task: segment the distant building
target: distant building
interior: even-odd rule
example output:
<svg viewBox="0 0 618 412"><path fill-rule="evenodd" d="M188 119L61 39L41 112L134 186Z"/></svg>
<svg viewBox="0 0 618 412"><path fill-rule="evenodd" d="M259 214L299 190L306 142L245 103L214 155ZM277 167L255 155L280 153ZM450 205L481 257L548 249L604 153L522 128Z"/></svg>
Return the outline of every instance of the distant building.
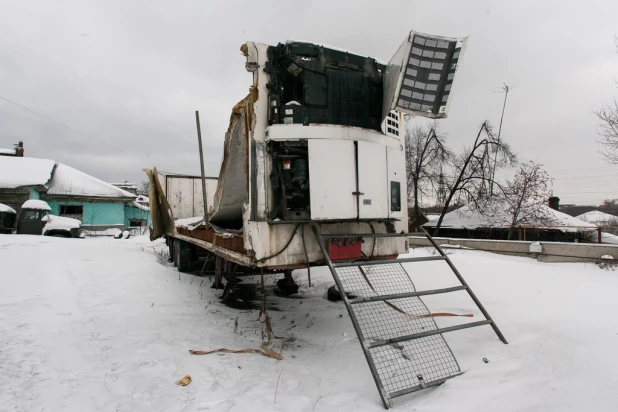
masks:
<svg viewBox="0 0 618 412"><path fill-rule="evenodd" d="M143 206L149 207L149 198L146 196L138 194L135 202Z"/></svg>
<svg viewBox="0 0 618 412"><path fill-rule="evenodd" d="M29 199L43 199L50 205L53 214L79 219L85 229L96 231L112 228L125 229L131 227L151 225L148 207L137 203L137 196L134 194L61 163L46 159L15 157L0 157L0 201L18 211L23 203Z"/></svg>
<svg viewBox="0 0 618 412"><path fill-rule="evenodd" d="M0 156L22 157L23 157L24 153L24 149L23 142L20 141L18 144L15 144L15 148L11 149L8 149L0 148Z"/></svg>
<svg viewBox="0 0 618 412"><path fill-rule="evenodd" d="M137 195L137 192L138 188L137 184L126 182L122 183L110 183L113 185L131 193Z"/></svg>
<svg viewBox="0 0 618 412"><path fill-rule="evenodd" d="M597 231L594 225L568 215L546 205L539 205L537 213L531 213L515 227L511 240L548 241L556 241L569 242L589 239L588 238ZM481 213L472 203L445 214L439 232L439 236L444 237L484 239L507 239L510 228L511 217L499 203L495 203L487 209L492 209L492 213ZM428 221L422 226L431 232L437 225L437 219ZM557 207L556 200L552 199L551 205Z"/></svg>
<svg viewBox="0 0 618 412"><path fill-rule="evenodd" d="M618 226L618 216L610 214L598 210L594 210L582 214L575 217L576 218L598 226Z"/></svg>

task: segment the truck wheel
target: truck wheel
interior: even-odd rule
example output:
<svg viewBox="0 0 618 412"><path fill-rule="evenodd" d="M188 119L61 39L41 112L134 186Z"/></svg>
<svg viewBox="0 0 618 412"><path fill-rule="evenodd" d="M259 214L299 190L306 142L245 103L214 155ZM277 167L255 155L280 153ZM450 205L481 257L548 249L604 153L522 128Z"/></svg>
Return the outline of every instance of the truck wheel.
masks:
<svg viewBox="0 0 618 412"><path fill-rule="evenodd" d="M174 245L174 239L170 237L166 237L166 243L168 247L169 256L168 258L168 262L175 264L173 256L174 256L174 248L173 243Z"/></svg>
<svg viewBox="0 0 618 412"><path fill-rule="evenodd" d="M173 244L174 253L173 254L173 258L174 264L179 272L186 272L190 270L191 258L191 245L188 243L178 239L174 239Z"/></svg>
<svg viewBox="0 0 618 412"><path fill-rule="evenodd" d="M45 233L45 236L56 237L70 238L71 236L72 235L68 232L64 231L59 231L55 230L57 231L50 231Z"/></svg>
<svg viewBox="0 0 618 412"><path fill-rule="evenodd" d="M342 300L342 296L336 285L332 285L327 291L327 300L335 302L340 301ZM356 296L348 292L347 295L348 299L352 299L356 298Z"/></svg>

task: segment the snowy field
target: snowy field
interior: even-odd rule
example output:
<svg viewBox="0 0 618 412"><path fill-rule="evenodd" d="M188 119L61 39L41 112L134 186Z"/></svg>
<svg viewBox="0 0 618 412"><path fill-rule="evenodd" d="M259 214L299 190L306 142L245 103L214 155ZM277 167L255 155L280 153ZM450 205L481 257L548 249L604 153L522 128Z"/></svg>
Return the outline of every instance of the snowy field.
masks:
<svg viewBox="0 0 618 412"><path fill-rule="evenodd" d="M188 350L259 348L263 333L256 309L233 309L218 302L209 280L179 273L159 255L166 247L141 238L125 240L44 238L32 236L0 235L0 411L211 411L230 412L291 411L383 411L380 399L343 304L325 300L326 289L334 283L325 268L312 270L313 288L308 288L304 271L295 272L304 299L268 298L274 333L280 337L273 347L285 357L280 361L254 354L190 355ZM589 264L545 264L526 258L500 256L469 250L451 250L451 257L511 343L502 345L488 325L444 335L465 373L437 387L395 399L393 411L618 411L618 298L618 273ZM408 265L418 289L456 284L441 261ZM431 310L446 310L479 314L464 292L424 298ZM194 381L184 388L174 383L188 373ZM467 320L453 318L438 321L443 326ZM272 291L276 277L267 278L267 287ZM416 255L428 254L426 249L411 251Z"/></svg>

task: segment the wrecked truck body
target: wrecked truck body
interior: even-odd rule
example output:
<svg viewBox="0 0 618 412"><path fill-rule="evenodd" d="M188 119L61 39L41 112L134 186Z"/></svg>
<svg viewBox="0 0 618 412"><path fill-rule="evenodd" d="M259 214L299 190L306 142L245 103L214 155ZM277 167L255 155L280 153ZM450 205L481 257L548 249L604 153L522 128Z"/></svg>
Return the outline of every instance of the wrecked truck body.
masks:
<svg viewBox="0 0 618 412"><path fill-rule="evenodd" d="M179 260L195 260L197 248L202 248L225 260L244 267L288 270L324 263L324 255L311 232L313 226L319 234L392 233L405 234L407 230L407 188L405 167L404 112L434 118L445 117L461 44L436 38L435 56L412 67L415 50L411 33L388 65L373 58L317 44L291 41L274 46L253 42L244 43L240 49L246 60L245 66L254 78L248 94L234 106L225 137L222 163L212 204L208 204L208 220L189 224L179 223L170 206L170 194L162 189L156 169L147 170L151 185L152 238L166 236L171 244L178 242ZM332 239L332 250L338 254L335 259L375 259L392 257L408 251L407 238L402 236L352 240ZM421 82L415 88L409 85L422 77L424 94L419 94Z"/></svg>
<svg viewBox="0 0 618 412"><path fill-rule="evenodd" d="M463 373L442 334L468 328L490 325L502 343L508 342L441 247L427 234L428 239L437 252L432 256L397 258L408 251L407 192L404 128L404 113L438 119L448 115L454 81L466 40L410 33L388 64L347 51L312 43L291 41L273 46L251 42L240 46L253 82L246 97L234 106L225 138L222 163L212 203L207 202L207 213L180 220L179 211L191 208L169 206L182 199L196 198L195 183L188 194L160 184L158 170L146 170L151 183L152 238L166 236L173 261L179 271L188 271L200 256L205 258L202 274L210 261L214 263L215 288L227 280L222 299L232 300L239 289L237 276L283 271L285 277L277 282L280 292L291 295L299 290L291 275L291 269L327 265L346 308L385 408L391 407L391 399L439 384ZM462 292L467 293L486 320L460 323L440 329L433 317L474 317L473 313L431 312L420 296ZM442 262L460 283L456 286L418 291L403 263L428 262ZM266 305L266 294L262 275L262 310L268 338L272 336ZM209 199L208 184L202 179L202 199ZM282 354L269 354L262 344L263 354L280 359ZM218 351L192 351L203 355ZM199 140L199 117L196 112Z"/></svg>

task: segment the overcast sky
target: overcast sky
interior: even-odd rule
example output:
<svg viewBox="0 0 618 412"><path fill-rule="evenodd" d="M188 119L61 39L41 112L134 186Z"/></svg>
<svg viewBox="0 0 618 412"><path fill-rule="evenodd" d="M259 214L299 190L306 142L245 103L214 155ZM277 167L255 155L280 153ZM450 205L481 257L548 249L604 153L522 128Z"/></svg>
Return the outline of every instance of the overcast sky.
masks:
<svg viewBox="0 0 618 412"><path fill-rule="evenodd" d="M598 153L596 120L593 111L617 96L618 59L612 38L618 30L618 1L555 2L435 1L224 1L18 1L0 0L0 97L12 101L124 151L111 148L0 99L0 147L7 148L22 139L27 156L53 159L108 181L144 181L144 166L181 173L199 173L194 111L200 110L208 175L218 175L224 137L232 106L246 94L251 81L238 47L248 40L274 44L290 39L310 40L343 48L388 61L410 30L446 36L470 36L460 70L448 119L441 121L442 130L448 133L450 145L457 152L472 141L482 120L491 119L497 130L504 96L500 89L503 82L514 87L508 98L502 134L522 160L540 161L554 178L554 192L565 203L591 204L618 197L618 167L606 165Z"/></svg>

